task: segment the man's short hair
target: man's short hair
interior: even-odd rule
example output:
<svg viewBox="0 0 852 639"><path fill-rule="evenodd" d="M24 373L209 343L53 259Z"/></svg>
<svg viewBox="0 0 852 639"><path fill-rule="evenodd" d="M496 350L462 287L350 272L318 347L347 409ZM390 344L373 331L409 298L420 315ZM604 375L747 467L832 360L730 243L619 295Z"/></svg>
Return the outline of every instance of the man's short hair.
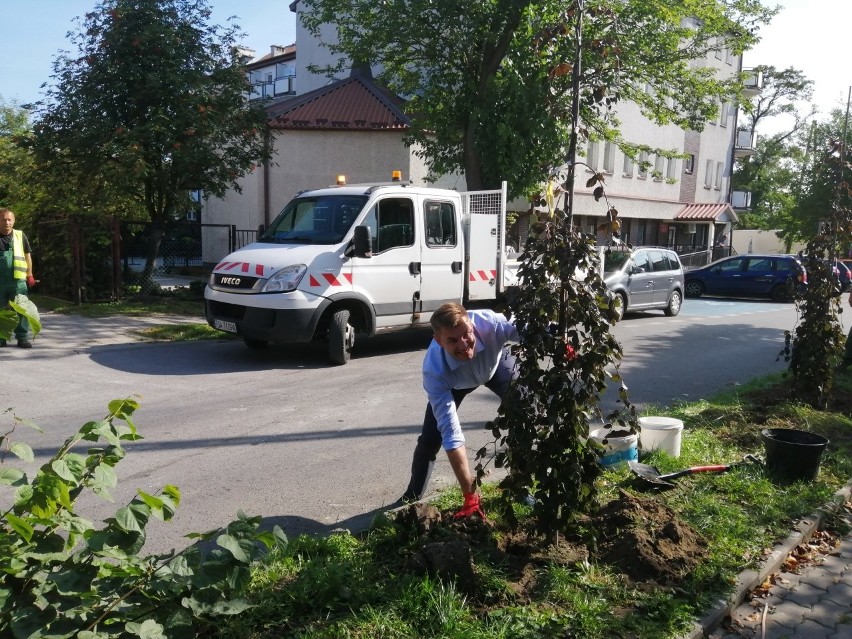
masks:
<svg viewBox="0 0 852 639"><path fill-rule="evenodd" d="M437 334L443 329L452 329L462 323L467 316L467 311L461 304L455 303L445 303L434 312L430 319L430 323L435 334Z"/></svg>

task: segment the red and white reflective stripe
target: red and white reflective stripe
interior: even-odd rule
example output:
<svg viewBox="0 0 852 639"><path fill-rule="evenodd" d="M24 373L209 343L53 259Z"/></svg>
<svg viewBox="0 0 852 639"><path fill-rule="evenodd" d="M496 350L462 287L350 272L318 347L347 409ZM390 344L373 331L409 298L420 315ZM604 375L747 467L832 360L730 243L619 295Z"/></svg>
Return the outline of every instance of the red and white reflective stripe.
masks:
<svg viewBox="0 0 852 639"><path fill-rule="evenodd" d="M496 270L492 270L488 271L483 270L473 271L470 272L469 281L489 281L496 278L497 272Z"/></svg>
<svg viewBox="0 0 852 639"><path fill-rule="evenodd" d="M338 278L338 276L332 273L322 273L321 275L316 277L312 274L309 275L309 287L325 287L329 286L334 287L338 287L346 285ZM352 273L344 273L343 276L350 286L352 283ZM322 283L321 279L326 281Z"/></svg>
<svg viewBox="0 0 852 639"><path fill-rule="evenodd" d="M236 269L243 273L248 273L251 266L251 264L244 262L221 262L215 267L214 271L230 271ZM262 278L264 271L264 266L259 264L254 265L254 274Z"/></svg>

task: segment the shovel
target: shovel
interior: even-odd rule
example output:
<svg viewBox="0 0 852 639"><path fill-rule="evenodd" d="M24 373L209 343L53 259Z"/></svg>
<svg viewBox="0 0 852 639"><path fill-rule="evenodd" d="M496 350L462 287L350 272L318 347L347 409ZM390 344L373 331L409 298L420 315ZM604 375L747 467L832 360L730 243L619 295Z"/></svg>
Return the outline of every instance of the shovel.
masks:
<svg viewBox="0 0 852 639"><path fill-rule="evenodd" d="M628 465L633 473L643 480L653 484L672 487L676 485L667 480L678 478L682 476L703 472L714 472L719 473L726 472L732 468L741 464L746 460L759 463L759 461L754 455L746 455L743 461L728 464L697 466L666 474L661 474L656 467L631 460L628 461Z"/></svg>

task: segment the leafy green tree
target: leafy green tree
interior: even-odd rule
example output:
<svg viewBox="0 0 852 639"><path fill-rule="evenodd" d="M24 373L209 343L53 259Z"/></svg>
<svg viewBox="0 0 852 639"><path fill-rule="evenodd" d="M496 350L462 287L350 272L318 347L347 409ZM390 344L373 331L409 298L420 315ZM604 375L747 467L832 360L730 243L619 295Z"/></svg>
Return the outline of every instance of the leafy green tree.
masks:
<svg viewBox="0 0 852 639"><path fill-rule="evenodd" d="M393 91L408 98L407 110L415 116L409 140L419 145L434 174L464 171L469 189L493 188L508 177L511 196L536 192L550 167L562 165L570 131L574 39L571 25L581 3L556 1L485 0L474 3L460 1L400 0L378 3L371 0L302 0L302 21L316 35L323 24L336 23L340 43L329 43L330 50L359 63L368 62L384 69L380 77ZM774 13L755 0L686 1L677 3L636 0L592 0L585 3L582 43L581 112L583 134L615 140L632 155L640 149L619 137L613 109L621 101L632 100L651 121L699 130L716 111L719 100L732 101L738 93L739 78L718 79L712 66L694 63L711 51L726 48L738 53L754 44L756 29Z"/></svg>
<svg viewBox="0 0 852 639"><path fill-rule="evenodd" d="M806 148L797 185L794 214L784 228L784 234L795 240L808 240L824 230L824 224L832 217L837 207L843 205L843 201L838 201L838 190L843 182L849 180L849 168L838 160L843 147L849 150L851 137L847 130L845 145L842 144L845 128L845 113L836 109L827 120L814 123L806 135L802 134L800 143Z"/></svg>
<svg viewBox="0 0 852 639"><path fill-rule="evenodd" d="M794 214L796 195L806 154L802 139L808 123L817 112L813 104L805 114L800 111L800 105L812 99L814 82L792 67L780 70L773 66L759 66L754 70L763 74L762 92L743 103L746 127L759 134L761 126L770 121L786 120L787 125L771 134L759 135L755 154L736 162L733 175L733 189L751 192L750 209L741 216L740 227L745 228L774 229L788 227Z"/></svg>
<svg viewBox="0 0 852 639"><path fill-rule="evenodd" d="M21 143L31 132L28 111L14 102L8 104L0 98L0 206L12 208L19 217L27 208L28 181L23 177L32 164L32 156Z"/></svg>
<svg viewBox="0 0 852 639"><path fill-rule="evenodd" d="M40 161L56 173L74 176L84 207L107 202L120 209L122 200L140 204L154 227L143 277L147 282L163 235L162 225L184 213L190 207L189 192L195 188L219 197L231 188L239 188L236 180L270 155L265 133L266 116L262 105L245 101L246 79L237 44L240 33L233 24L225 28L209 24L210 10L206 0L104 0L82 19L80 29L71 38L77 52L59 54L54 63L54 85L48 90L46 99L38 105L34 145Z"/></svg>

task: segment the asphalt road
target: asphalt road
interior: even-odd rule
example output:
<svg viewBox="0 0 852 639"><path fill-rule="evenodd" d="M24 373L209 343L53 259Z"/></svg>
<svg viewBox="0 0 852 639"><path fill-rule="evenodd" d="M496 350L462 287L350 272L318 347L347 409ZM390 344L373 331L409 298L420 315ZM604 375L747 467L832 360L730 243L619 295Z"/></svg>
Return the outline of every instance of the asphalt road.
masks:
<svg viewBox="0 0 852 639"><path fill-rule="evenodd" d="M361 526L399 497L407 482L410 458L426 406L418 371L431 334L422 331L383 336L358 342L352 362L342 367L327 366L323 349L312 345L277 347L264 352L251 351L235 340L159 344L134 342L129 330L145 321L120 318L93 320L47 314L34 350L0 349L4 383L0 410L10 407L0 426L11 425L11 414L31 419L46 429L42 436L19 429L16 434L35 447L38 464L51 456L61 442L85 422L104 416L108 400L141 395L135 421L145 439L128 445L128 456L118 467L120 480L113 505L92 498L80 503L86 516L96 521L111 515L139 489L154 493L166 484L178 485L184 498L175 519L168 523L153 521L149 526L148 553L186 546L182 535L227 524L241 510L282 526L289 535ZM796 316L793 304L687 299L678 318L665 318L660 311L627 316L614 330L625 351L621 368L632 402L641 409L683 400L692 401L786 366L775 359L783 344L783 331L794 328ZM498 399L483 388L467 397L460 411L471 453L491 439L483 425L496 414ZM452 484L452 473L444 457L440 457L430 489ZM7 505L11 494L0 490L0 504ZM615 398L608 393L604 407Z"/></svg>

